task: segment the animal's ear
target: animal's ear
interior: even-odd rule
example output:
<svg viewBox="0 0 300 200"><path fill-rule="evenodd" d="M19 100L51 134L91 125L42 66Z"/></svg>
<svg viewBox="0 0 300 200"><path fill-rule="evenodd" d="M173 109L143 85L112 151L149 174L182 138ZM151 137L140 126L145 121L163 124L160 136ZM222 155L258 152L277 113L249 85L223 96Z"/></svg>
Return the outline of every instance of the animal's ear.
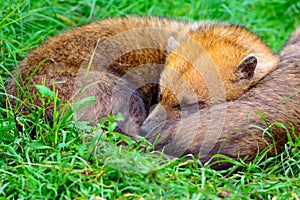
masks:
<svg viewBox="0 0 300 200"><path fill-rule="evenodd" d="M254 75L255 69L257 65L257 59L254 54L249 54L251 55L246 56L239 65L238 65L236 70L235 73L237 76L237 80L246 79L251 79Z"/></svg>
<svg viewBox="0 0 300 200"><path fill-rule="evenodd" d="M169 52L173 51L175 49L179 46L180 46L180 42L176 40L173 36L171 36L168 38L167 51Z"/></svg>

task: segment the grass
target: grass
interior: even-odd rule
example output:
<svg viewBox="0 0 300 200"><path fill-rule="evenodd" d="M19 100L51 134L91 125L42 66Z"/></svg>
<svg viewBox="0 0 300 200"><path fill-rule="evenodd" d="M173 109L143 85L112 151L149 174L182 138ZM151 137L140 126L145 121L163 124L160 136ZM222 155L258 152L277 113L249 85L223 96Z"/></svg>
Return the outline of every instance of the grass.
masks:
<svg viewBox="0 0 300 200"><path fill-rule="evenodd" d="M36 113L24 116L14 112L4 101L4 107L0 108L0 197L11 199L152 199L216 199L220 198L239 199L300 199L300 193L300 137L287 143L284 152L275 157L263 160L264 155L259 155L253 163L247 164L238 161L236 166L241 166L241 171L235 172L236 167L222 171L213 171L208 164L200 168L197 158L186 161L177 161L165 159L163 154L152 151L152 146L142 139L136 142L126 137L112 131L120 117L109 116L94 127L89 126L84 122L77 122L71 119L72 111L59 115L62 117L51 125L47 122L43 108L36 107ZM194 19L199 20L206 19L230 22L245 25L262 37L275 51L279 50L289 36L290 32L300 24L300 3L286 0L248 0L244 1L232 0L175 1L139 0L132 2L117 0L96 1L91 0L77 1L68 1L58 0L48 1L0 0L0 78L1 98L5 92L5 83L11 75L10 73L31 48L43 42L46 38L75 26L108 17L124 16L129 14L166 16L186 20ZM50 98L60 103L54 94L41 86L39 95L46 101ZM38 132L35 140L31 139L30 135L33 128ZM20 125L21 131L16 130L16 122ZM84 106L83 102L79 102L78 106Z"/></svg>

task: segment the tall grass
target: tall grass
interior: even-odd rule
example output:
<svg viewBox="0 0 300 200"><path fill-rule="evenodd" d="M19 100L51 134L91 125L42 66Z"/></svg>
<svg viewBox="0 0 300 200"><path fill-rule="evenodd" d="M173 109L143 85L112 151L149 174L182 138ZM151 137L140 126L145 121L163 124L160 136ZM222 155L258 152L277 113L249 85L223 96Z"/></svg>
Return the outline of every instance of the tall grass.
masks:
<svg viewBox="0 0 300 200"><path fill-rule="evenodd" d="M236 161L236 166L229 170L219 171L212 170L209 165L199 168L200 163L197 158L187 161L166 159L160 152L153 152L151 144L144 140L135 141L112 131L117 120L121 120L120 115L115 118L109 116L93 128L84 122L76 122L69 117L72 113L61 113L62 121L56 124L50 124L44 116L42 107L37 107L34 114L27 116L20 115L9 108L8 102L3 102L3 106L0 110L0 196L9 199L124 199L214 199L222 198L239 199L300 199L300 153L299 149L300 137L296 137L295 141L289 141L285 146L285 151L277 156L263 160L263 154L258 156L253 163L246 164L241 161ZM5 95L5 83L10 76L13 69L29 50L43 42L46 38L59 33L72 27L108 17L124 16L129 14L142 15L154 15L172 17L184 20L215 20L245 25L262 37L271 46L274 51L278 51L289 36L290 32L300 25L300 3L286 0L248 0L244 1L232 0L173 1L143 0L132 1L110 0L98 1L94 0L72 1L53 0L53 1L0 0L0 78L1 98ZM56 98L55 94L45 95L47 91L41 85L40 98ZM38 132L34 140L30 136L33 130ZM240 172L234 171L239 166ZM18 123L19 130L15 129Z"/></svg>

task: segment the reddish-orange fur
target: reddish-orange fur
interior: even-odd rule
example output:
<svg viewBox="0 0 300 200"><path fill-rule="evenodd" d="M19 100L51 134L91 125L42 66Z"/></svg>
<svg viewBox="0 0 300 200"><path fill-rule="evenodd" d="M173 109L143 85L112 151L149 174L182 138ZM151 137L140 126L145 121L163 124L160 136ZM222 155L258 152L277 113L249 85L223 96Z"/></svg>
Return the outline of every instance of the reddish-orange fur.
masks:
<svg viewBox="0 0 300 200"><path fill-rule="evenodd" d="M162 73L160 82L161 84L161 104L168 108L174 107L181 103L185 103L190 104L196 101L206 104L212 104L227 100L235 99L247 90L267 74L277 68L279 60L277 56L273 54L269 47L256 35L244 28L239 26L212 23L202 25L189 31L185 38L179 43L177 48L167 57L166 63L166 67L173 70L166 69ZM254 56L257 60L257 64L255 68L247 69L253 75L247 78L243 72L238 71L238 67L248 55ZM212 60L205 63L203 57L208 57ZM195 95L195 99L189 99L191 95ZM205 56L200 56L201 52ZM175 73L179 74L177 77Z"/></svg>

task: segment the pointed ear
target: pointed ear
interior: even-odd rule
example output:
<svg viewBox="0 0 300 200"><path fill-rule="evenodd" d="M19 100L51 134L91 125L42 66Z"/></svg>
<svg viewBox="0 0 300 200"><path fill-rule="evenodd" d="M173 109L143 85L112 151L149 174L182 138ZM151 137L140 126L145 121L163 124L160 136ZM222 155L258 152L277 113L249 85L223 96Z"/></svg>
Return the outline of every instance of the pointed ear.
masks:
<svg viewBox="0 0 300 200"><path fill-rule="evenodd" d="M173 50L179 46L180 46L180 44L174 37L170 36L168 39L167 50L169 52L173 51Z"/></svg>
<svg viewBox="0 0 300 200"><path fill-rule="evenodd" d="M242 62L238 65L236 70L235 73L237 76L237 80L246 79L250 79L254 76L254 72L257 65L257 59L254 55L250 54L242 60Z"/></svg>

